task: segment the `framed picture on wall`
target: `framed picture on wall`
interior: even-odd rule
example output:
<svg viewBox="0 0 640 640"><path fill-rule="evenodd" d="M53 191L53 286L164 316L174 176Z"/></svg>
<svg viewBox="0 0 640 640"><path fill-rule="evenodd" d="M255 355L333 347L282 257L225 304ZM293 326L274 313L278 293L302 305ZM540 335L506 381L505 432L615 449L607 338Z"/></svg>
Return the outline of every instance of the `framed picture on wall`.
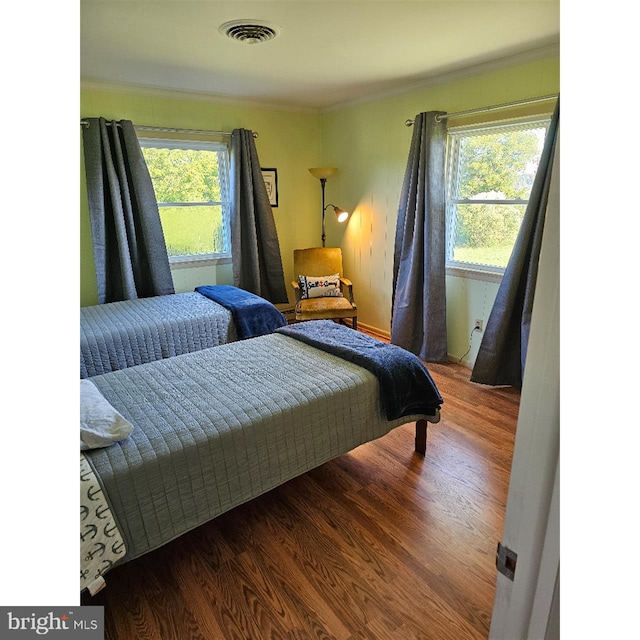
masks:
<svg viewBox="0 0 640 640"><path fill-rule="evenodd" d="M278 193L277 172L277 168L261 168L262 173L271 207L278 207Z"/></svg>

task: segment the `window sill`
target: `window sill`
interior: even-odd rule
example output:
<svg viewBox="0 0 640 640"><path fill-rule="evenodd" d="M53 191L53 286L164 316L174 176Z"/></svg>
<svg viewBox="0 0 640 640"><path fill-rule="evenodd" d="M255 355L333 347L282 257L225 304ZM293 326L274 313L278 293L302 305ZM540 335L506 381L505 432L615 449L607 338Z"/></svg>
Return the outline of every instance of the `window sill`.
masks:
<svg viewBox="0 0 640 640"><path fill-rule="evenodd" d="M472 268L456 266L446 266L446 275L471 279L483 281L500 283L504 274L501 272L487 270L483 270L478 268Z"/></svg>
<svg viewBox="0 0 640 640"><path fill-rule="evenodd" d="M192 256L188 257L175 257L169 259L170 267L172 269L179 269L212 266L231 264L232 260L231 256Z"/></svg>

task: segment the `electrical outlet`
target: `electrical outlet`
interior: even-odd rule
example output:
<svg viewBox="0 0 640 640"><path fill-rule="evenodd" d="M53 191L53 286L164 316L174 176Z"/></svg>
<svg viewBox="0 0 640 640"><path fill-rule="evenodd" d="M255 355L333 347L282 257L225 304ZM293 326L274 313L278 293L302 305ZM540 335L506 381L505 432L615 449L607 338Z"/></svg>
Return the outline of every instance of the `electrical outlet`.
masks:
<svg viewBox="0 0 640 640"><path fill-rule="evenodd" d="M475 322L474 327L474 331L478 330L476 331L482 332L483 330L483 323L482 319L476 319Z"/></svg>

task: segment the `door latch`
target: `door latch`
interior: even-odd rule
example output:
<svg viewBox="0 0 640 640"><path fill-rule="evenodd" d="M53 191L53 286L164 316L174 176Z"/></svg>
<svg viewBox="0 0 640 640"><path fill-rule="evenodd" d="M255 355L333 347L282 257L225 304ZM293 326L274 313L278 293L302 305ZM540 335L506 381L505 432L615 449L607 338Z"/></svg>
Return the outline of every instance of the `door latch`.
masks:
<svg viewBox="0 0 640 640"><path fill-rule="evenodd" d="M499 572L500 572L512 581L513 581L517 562L517 554L510 549L499 542L497 547L496 560L496 566Z"/></svg>

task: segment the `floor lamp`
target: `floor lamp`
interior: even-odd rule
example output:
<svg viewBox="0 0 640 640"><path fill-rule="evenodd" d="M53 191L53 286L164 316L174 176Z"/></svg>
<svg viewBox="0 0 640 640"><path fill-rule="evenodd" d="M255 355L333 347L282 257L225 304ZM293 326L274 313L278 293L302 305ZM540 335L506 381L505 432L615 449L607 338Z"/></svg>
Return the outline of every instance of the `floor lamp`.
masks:
<svg viewBox="0 0 640 640"><path fill-rule="evenodd" d="M322 247L325 247L326 234L325 231L325 212L328 207L333 207L335 213L337 218L338 222L342 222L346 221L350 213L332 204L327 204L325 207L325 187L327 179L338 172L338 168L321 167L319 168L310 168L309 171L312 175L320 180L322 193Z"/></svg>

